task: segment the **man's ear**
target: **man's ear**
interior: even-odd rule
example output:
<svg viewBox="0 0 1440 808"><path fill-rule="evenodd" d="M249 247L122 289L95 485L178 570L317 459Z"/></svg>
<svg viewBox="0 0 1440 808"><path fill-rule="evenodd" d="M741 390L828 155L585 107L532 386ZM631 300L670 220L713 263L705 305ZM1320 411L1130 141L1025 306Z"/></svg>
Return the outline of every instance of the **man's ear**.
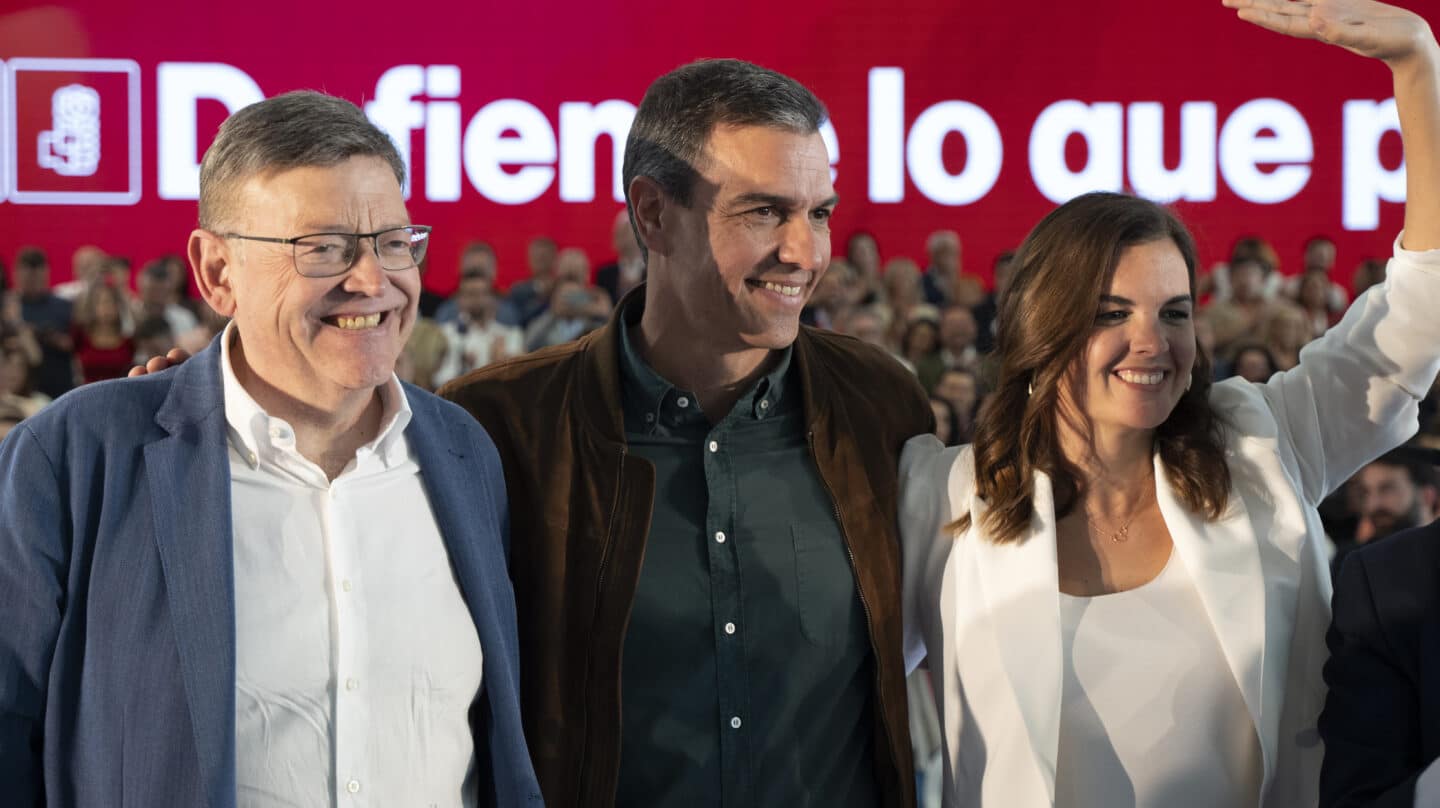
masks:
<svg viewBox="0 0 1440 808"><path fill-rule="evenodd" d="M673 204L658 183L651 178L643 175L634 177L631 181L628 191L630 206L639 241L649 253L664 255L668 254L671 234L666 231L662 224L662 216L667 205Z"/></svg>
<svg viewBox="0 0 1440 808"><path fill-rule="evenodd" d="M196 228L190 235L187 252L200 294L215 312L226 318L233 317L235 309L235 298L231 286L229 244L225 239L207 230Z"/></svg>
<svg viewBox="0 0 1440 808"><path fill-rule="evenodd" d="M1431 485L1422 485L1418 491L1423 503L1432 517L1440 511L1437 505L1440 505L1440 489Z"/></svg>

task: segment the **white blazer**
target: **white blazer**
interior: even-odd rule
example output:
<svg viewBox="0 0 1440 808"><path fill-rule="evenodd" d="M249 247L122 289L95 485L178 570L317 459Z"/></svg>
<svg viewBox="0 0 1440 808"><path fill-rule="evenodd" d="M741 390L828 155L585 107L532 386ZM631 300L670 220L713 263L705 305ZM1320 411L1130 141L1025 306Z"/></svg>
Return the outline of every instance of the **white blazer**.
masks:
<svg viewBox="0 0 1440 808"><path fill-rule="evenodd" d="M1259 803L1266 808L1315 806L1322 748L1315 724L1325 696L1322 677L1331 588L1317 504L1365 463L1409 437L1417 429L1417 405L1440 370L1440 250L1421 253L1401 250L1398 237L1386 283L1361 297L1334 328L1302 350L1300 366L1259 385L1233 379L1213 386L1210 400L1226 423L1226 452L1232 477L1229 510L1213 523L1185 509L1156 460L1157 500L1177 552L1190 571L1260 740L1264 769ZM1054 507L1049 478L1037 474L1029 533L1017 544L998 545L985 540L979 527L986 503L975 493L972 448L945 448L931 435L911 439L902 455L900 513L904 558L904 612L907 663L913 667L928 655L944 731L945 806L1016 808L1053 805L1061 712L1062 650ZM957 537L943 527L965 512L972 515L972 527Z"/></svg>

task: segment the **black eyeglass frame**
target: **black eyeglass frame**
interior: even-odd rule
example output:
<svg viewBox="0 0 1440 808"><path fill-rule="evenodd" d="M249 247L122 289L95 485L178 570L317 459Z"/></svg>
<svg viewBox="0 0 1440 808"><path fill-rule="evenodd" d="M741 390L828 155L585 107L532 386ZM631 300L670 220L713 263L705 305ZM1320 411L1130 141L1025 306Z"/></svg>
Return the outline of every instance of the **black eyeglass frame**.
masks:
<svg viewBox="0 0 1440 808"><path fill-rule="evenodd" d="M231 238L268 243L283 244L291 246L292 265L301 277L318 278L336 277L348 273L354 266L360 255L359 243L361 239L371 239L372 251L381 267L388 272L402 272L419 266L428 250L429 238L433 228L425 225L406 225L397 227L392 227L370 233L325 232L311 233L289 238L254 236L230 232L218 234L223 238ZM341 270L320 275L308 274L300 270L300 264L295 254L295 248L301 241L322 236L338 236L354 239L356 247L349 263ZM393 269L384 266L383 259L379 253L378 236L399 230L406 230L425 234L424 246L418 259L413 256L410 265Z"/></svg>

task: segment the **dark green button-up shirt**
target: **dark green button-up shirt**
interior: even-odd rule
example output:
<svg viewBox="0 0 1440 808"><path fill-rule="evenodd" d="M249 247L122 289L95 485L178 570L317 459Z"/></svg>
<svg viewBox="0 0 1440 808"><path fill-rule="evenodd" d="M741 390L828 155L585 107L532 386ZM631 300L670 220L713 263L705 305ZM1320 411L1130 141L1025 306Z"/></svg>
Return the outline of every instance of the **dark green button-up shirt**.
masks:
<svg viewBox="0 0 1440 808"><path fill-rule="evenodd" d="M638 354L638 324L622 329L621 365L626 438L631 453L655 464L656 490L651 526L623 651L621 765L616 806L622 807L877 806L878 797L874 776L874 671L865 618L831 496L819 476L808 441L797 374L790 372L790 349L713 427L693 395L663 380Z"/></svg>

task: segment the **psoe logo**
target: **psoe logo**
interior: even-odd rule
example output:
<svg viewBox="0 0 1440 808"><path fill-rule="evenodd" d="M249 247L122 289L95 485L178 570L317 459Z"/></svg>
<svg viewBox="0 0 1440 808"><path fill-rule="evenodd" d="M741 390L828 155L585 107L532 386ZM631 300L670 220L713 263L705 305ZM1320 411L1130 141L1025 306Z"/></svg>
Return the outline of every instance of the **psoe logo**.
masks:
<svg viewBox="0 0 1440 808"><path fill-rule="evenodd" d="M142 188L139 64L130 60L90 59L15 59L8 63L0 96L3 112L0 134L6 147L0 172L6 199L17 204L134 205L140 200Z"/></svg>
<svg viewBox="0 0 1440 808"><path fill-rule="evenodd" d="M100 95L94 88L78 84L70 84L57 89L52 96L52 129L39 132L37 147L37 160L40 167L51 170L60 175L86 177L94 175L98 168L101 153L100 132Z"/></svg>

